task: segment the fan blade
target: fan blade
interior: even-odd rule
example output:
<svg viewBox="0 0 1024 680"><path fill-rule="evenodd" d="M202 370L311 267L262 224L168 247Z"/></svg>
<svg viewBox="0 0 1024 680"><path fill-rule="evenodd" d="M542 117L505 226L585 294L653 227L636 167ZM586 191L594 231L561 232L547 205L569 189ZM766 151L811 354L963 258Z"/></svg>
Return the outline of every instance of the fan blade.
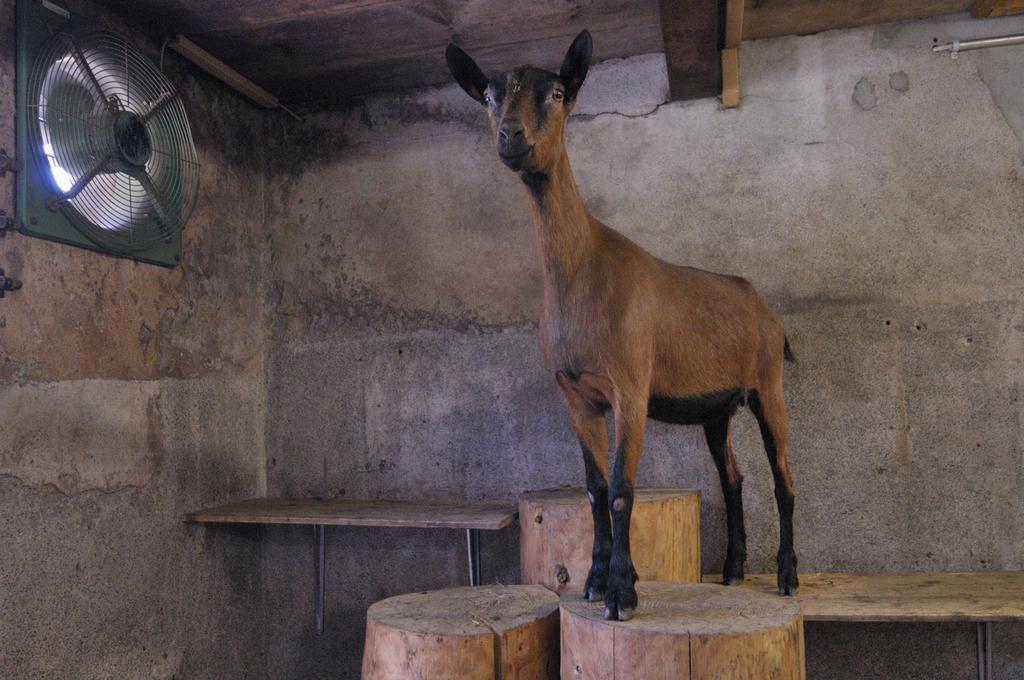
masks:
<svg viewBox="0 0 1024 680"><path fill-rule="evenodd" d="M72 118L93 130L100 130L95 121L73 112L51 105L30 105L25 108L34 109L37 111L37 120L43 123L50 124L49 117L51 111L60 116ZM38 117L43 115L42 110L46 110L45 117Z"/></svg>
<svg viewBox="0 0 1024 680"><path fill-rule="evenodd" d="M163 204L162 194L158 191L147 171L141 170L129 173L131 177L138 181L146 192L152 199L153 206L157 216L164 225L168 233L174 230L180 221L172 218Z"/></svg>
<svg viewBox="0 0 1024 680"><path fill-rule="evenodd" d="M189 159L168 151L153 146L152 151L153 152L182 163L191 165L198 168L200 164L197 160Z"/></svg>
<svg viewBox="0 0 1024 680"><path fill-rule="evenodd" d="M144 110L138 113L140 119L143 123L147 123L151 117L166 105L172 101L178 96L175 93L165 91Z"/></svg>
<svg viewBox="0 0 1024 680"><path fill-rule="evenodd" d="M111 155L107 155L99 161L88 171L79 178L66 192L52 196L47 202L47 206L52 210L59 208L60 203L74 198L81 192L90 181L96 177L102 170L106 168L111 159Z"/></svg>
<svg viewBox="0 0 1024 680"><path fill-rule="evenodd" d="M115 111L119 109L119 102L116 96L107 97L88 62L83 54L71 36L64 33L59 34L63 43L70 53L79 67L88 78L89 82L93 85L100 99L110 110Z"/></svg>

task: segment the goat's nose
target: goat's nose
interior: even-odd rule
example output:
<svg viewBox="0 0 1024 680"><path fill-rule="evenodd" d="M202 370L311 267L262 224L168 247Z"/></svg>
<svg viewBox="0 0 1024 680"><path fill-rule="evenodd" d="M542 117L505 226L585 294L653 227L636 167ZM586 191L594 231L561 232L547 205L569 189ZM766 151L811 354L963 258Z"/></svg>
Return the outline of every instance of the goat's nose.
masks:
<svg viewBox="0 0 1024 680"><path fill-rule="evenodd" d="M502 143L506 145L510 145L519 142L524 135L524 128L521 122L515 119L504 121L499 128L499 138Z"/></svg>

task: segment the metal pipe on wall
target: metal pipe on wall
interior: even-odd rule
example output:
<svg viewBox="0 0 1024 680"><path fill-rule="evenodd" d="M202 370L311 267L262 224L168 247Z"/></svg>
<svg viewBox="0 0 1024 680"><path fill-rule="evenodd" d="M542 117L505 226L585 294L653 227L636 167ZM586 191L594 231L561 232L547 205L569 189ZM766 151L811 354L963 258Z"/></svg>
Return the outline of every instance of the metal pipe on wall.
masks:
<svg viewBox="0 0 1024 680"><path fill-rule="evenodd" d="M932 47L932 52L948 52L955 58L959 52L995 47L1000 47L1020 44L1024 44L1024 34L1006 36L959 41L959 39L949 43L937 44Z"/></svg>

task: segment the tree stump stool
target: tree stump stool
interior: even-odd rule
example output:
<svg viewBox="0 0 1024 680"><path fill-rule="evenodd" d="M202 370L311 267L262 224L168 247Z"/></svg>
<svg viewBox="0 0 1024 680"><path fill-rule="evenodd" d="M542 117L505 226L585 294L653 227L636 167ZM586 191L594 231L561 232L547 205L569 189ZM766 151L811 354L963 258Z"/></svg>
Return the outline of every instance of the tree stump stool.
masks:
<svg viewBox="0 0 1024 680"><path fill-rule="evenodd" d="M583 589L590 567L593 542L593 522L587 492L577 487L523 493L519 501L521 573L523 583L540 584L558 592ZM700 546L700 492L695 490L649 488L636 490L631 521L630 542L633 562L641 580L699 583L701 579Z"/></svg>
<svg viewBox="0 0 1024 680"><path fill-rule="evenodd" d="M561 679L566 680L678 680L717 680L744 679L803 680L805 676L803 620L799 605L795 599L757 593L744 588L704 584L640 582L637 586L639 605L633 618L627 622L603 620L604 603L588 603L578 591L563 594L561 600Z"/></svg>
<svg viewBox="0 0 1024 680"><path fill-rule="evenodd" d="M363 680L433 679L470 680L553 680L558 678L559 639L558 628L558 597L541 586L492 586L455 588L401 595L380 601L369 607L362 671Z"/></svg>

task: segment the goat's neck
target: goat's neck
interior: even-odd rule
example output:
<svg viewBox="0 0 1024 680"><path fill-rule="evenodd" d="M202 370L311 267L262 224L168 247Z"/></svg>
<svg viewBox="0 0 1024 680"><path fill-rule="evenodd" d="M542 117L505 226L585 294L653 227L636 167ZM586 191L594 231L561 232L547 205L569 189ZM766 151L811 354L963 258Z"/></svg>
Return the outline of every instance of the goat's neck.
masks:
<svg viewBox="0 0 1024 680"><path fill-rule="evenodd" d="M552 293L563 291L580 276L588 262L592 262L596 247L596 230L584 206L574 179L568 157L563 148L558 160L547 173L523 172L522 178L527 187L534 226L543 269L545 296L550 302Z"/></svg>

